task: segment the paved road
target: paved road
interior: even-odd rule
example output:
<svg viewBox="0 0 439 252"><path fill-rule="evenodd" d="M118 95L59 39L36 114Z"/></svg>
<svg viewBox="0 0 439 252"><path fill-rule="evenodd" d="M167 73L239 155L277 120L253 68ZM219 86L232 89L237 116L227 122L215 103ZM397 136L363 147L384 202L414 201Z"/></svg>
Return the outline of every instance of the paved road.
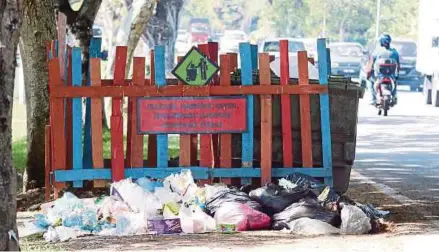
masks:
<svg viewBox="0 0 439 252"><path fill-rule="evenodd" d="M355 169L363 175L378 183L386 185L420 204L435 201L439 203L439 108L435 108L430 105L425 105L423 94L414 92L400 91L398 105L390 111L388 117L377 116L377 110L367 104L368 97L362 100L360 105ZM439 219L438 215L430 218Z"/></svg>

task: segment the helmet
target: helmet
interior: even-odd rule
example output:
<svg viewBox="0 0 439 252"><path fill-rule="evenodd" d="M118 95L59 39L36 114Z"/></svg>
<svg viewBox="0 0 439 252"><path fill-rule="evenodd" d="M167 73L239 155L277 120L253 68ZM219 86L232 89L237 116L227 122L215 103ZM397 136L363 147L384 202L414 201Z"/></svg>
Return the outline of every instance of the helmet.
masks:
<svg viewBox="0 0 439 252"><path fill-rule="evenodd" d="M380 45L383 47L389 47L392 39L391 40L391 36L387 34L383 34L382 36L381 34L380 41Z"/></svg>

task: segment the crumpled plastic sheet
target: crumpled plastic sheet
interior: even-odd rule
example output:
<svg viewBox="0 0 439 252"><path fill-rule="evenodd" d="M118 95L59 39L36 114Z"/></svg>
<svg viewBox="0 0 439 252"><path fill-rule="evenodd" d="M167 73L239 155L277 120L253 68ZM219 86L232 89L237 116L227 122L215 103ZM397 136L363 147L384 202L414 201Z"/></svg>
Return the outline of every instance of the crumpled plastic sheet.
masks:
<svg viewBox="0 0 439 252"><path fill-rule="evenodd" d="M361 209L355 206L351 205L344 205L341 211L341 221L342 219L341 228L341 233L347 235L355 235L364 234L368 233L371 229L370 219L367 216Z"/></svg>
<svg viewBox="0 0 439 252"><path fill-rule="evenodd" d="M288 223L289 228L290 232L297 235L306 236L323 235L340 234L340 229L337 228L325 222L319 220L307 218L305 217L306 218L302 218L294 220Z"/></svg>

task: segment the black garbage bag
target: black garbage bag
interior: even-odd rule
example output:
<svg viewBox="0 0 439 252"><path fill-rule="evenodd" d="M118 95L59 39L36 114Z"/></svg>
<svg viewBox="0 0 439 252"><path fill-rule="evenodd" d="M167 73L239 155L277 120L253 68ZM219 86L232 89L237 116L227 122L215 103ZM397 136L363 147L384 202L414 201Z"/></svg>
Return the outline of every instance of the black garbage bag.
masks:
<svg viewBox="0 0 439 252"><path fill-rule="evenodd" d="M246 193L242 192L237 189L231 189L224 191L220 191L214 194L213 196L208 199L206 199L206 209L209 214L213 216L214 216L215 212L220 208L223 203L230 202L235 202L245 204L252 208L253 209L259 211L263 210L262 209L261 205L257 202L251 199Z"/></svg>
<svg viewBox="0 0 439 252"><path fill-rule="evenodd" d="M292 204L286 208L281 212L276 214L272 216L273 226L273 230L281 230L288 227L288 223L294 220L306 217L312 219L319 220L330 224L336 227L339 227L341 223L341 219L338 212L330 211L321 206L317 200L312 198L306 198Z"/></svg>
<svg viewBox="0 0 439 252"><path fill-rule="evenodd" d="M291 189L287 190L277 185L270 183L262 187L257 189L250 192L251 199L256 200L262 207L262 211L270 216L280 212L293 203L297 202L301 199L309 197L314 197L316 196L307 189L299 188Z"/></svg>
<svg viewBox="0 0 439 252"><path fill-rule="evenodd" d="M317 196L325 189L325 185L318 180L308 175L300 173L293 173L289 175L285 178L285 179L291 182L297 188L309 189L313 191L316 195Z"/></svg>

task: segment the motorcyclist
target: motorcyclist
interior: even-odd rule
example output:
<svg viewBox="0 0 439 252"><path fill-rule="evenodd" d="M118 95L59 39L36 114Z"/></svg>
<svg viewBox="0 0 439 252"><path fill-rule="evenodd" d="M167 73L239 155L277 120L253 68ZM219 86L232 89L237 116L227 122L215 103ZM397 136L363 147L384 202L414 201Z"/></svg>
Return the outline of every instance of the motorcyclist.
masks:
<svg viewBox="0 0 439 252"><path fill-rule="evenodd" d="M397 100L396 94L397 96L397 87L396 89L397 84L396 80L398 79L398 72L400 68L400 59L399 54L395 48L391 48L391 36L387 34L382 34L379 40L381 47L374 52L369 62L368 69L368 88L371 95L371 105L376 105L376 91L374 87L378 77L378 73L373 70L376 69L375 63L377 59L382 58L387 58L394 59L397 64L397 69L394 77L395 83L395 87L392 93L394 100L395 105Z"/></svg>

